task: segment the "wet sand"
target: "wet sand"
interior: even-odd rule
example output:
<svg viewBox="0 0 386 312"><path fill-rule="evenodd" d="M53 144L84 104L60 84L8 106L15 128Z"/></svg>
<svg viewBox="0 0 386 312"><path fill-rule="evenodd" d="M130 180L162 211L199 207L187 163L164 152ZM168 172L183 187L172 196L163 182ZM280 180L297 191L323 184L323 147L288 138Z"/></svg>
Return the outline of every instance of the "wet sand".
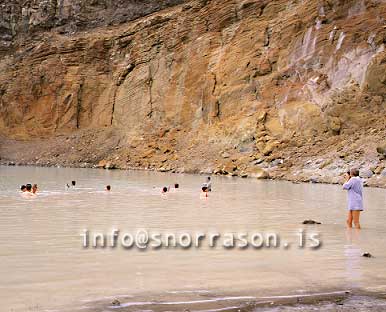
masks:
<svg viewBox="0 0 386 312"><path fill-rule="evenodd" d="M171 298L154 296L152 301L141 300L141 298L126 297L110 298L100 301L90 302L76 309L87 312L105 312L109 311L122 312L146 311L161 312L167 311L174 312L181 311L188 312L214 312L218 311L227 312L286 312L301 311L344 312L348 311L359 312L363 312L372 311L377 312L386 311L386 292L373 293L373 292L340 290L342 291L336 291L295 295L271 296L264 297L242 296L231 296L217 297L210 293L189 294L185 293L172 294L173 300L166 300Z"/></svg>

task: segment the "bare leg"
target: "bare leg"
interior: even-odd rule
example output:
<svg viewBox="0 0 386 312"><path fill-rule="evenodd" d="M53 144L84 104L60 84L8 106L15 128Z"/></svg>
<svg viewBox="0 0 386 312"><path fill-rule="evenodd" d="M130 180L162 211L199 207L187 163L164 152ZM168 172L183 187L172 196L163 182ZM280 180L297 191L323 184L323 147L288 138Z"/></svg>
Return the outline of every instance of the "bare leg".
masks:
<svg viewBox="0 0 386 312"><path fill-rule="evenodd" d="M352 228L353 216L352 211L348 211L347 222L346 220L347 226L348 228Z"/></svg>
<svg viewBox="0 0 386 312"><path fill-rule="evenodd" d="M352 216L355 228L358 229L362 228L360 226L359 217L360 219L360 211L352 211Z"/></svg>

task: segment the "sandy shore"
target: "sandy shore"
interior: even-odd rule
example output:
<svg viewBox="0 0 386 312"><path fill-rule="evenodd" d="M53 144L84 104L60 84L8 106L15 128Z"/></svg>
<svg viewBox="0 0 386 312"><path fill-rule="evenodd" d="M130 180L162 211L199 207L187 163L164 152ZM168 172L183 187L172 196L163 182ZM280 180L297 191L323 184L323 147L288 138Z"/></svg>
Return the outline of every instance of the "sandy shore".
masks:
<svg viewBox="0 0 386 312"><path fill-rule="evenodd" d="M147 311L162 312L166 311L175 312L179 311L190 312L213 312L217 311L230 312L260 312L264 311L281 312L304 311L321 311L326 312L345 311L363 312L372 311L377 312L386 311L386 293L353 292L344 290L336 291L295 295L271 296L262 297L244 296L229 296L219 297L208 294L202 294L198 297L193 297L189 295L185 295L171 298L155 296L153 300L149 301L142 298L124 297L93 302L88 302L86 306L79 307L82 311L89 312L104 312L111 311L122 312Z"/></svg>

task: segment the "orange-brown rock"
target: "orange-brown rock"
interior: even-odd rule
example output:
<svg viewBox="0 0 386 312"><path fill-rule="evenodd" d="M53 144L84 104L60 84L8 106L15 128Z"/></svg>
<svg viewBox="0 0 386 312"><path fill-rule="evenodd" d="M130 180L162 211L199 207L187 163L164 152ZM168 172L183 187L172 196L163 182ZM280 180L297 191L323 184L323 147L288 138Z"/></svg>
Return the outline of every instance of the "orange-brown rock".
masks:
<svg viewBox="0 0 386 312"><path fill-rule="evenodd" d="M386 137L386 52L385 3L378 1L343 0L298 2L258 0L127 1L109 2L68 0L66 5L57 1L43 1L37 6L34 1L9 1L0 17L0 110L1 162L8 162L94 166L102 159L122 168L134 167L197 172L219 168L218 157L226 150L230 159L241 158L258 152L263 155L270 176L291 179L295 176L307 178L316 174L332 178L354 165L380 166L376 144ZM270 157L284 160L285 173L279 169L270 171ZM248 162L243 160L242 170L247 172ZM338 157L342 152L349 156L342 159Z"/></svg>

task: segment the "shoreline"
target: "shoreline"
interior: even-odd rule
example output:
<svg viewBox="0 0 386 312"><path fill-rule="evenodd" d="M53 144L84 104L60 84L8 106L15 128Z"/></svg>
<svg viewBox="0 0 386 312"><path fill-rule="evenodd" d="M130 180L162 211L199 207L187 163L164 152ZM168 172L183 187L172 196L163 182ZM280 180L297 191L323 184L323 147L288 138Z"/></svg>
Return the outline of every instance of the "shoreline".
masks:
<svg viewBox="0 0 386 312"><path fill-rule="evenodd" d="M237 149L218 143L209 146L200 144L187 146L189 140L188 136L183 144L171 145L167 138L143 137L143 140L132 138L116 129L89 129L79 131L73 134L61 135L44 139L32 139L23 141L0 136L0 164L7 165L23 165L47 167L84 168L116 169L125 170L137 170L153 172L162 172L215 175L224 176L234 176L245 178L281 180L297 183L343 184L343 175L351 168L358 168L366 186L381 188L386 188L386 159L376 151L376 144L379 140L374 138L363 143L363 148L367 152L359 155L348 151L344 153L337 149L336 137L330 138L310 146L285 146L281 149L265 155L261 154L252 143L247 148ZM334 146L334 151L326 146Z"/></svg>
<svg viewBox="0 0 386 312"><path fill-rule="evenodd" d="M190 171L169 170L165 170L154 168L128 167L120 168L122 167L105 168L89 163L84 163L78 166L76 165L54 164L45 164L29 163L10 161L5 161L0 159L0 166L9 167L25 167L48 168L60 168L83 169L109 170L132 171L152 172L157 173L187 174L204 176L207 175L212 175L216 176L233 178L266 180L269 181L278 181L289 182L295 184L315 184L338 185L343 185L343 182L339 181L314 181L311 179L301 179L303 180L289 179L284 177L280 177L270 176L263 179L252 176L229 175L203 171L199 172L194 170ZM372 183L370 184L366 183L366 178L365 180L364 187L369 188L386 189L386 184L376 184Z"/></svg>
<svg viewBox="0 0 386 312"><path fill-rule="evenodd" d="M189 312L213 312L217 311L228 312L247 312L280 311L324 311L328 312L337 311L367 311L371 306L371 311L385 311L386 307L386 292L372 292L364 290L338 290L334 291L317 292L293 295L287 295L265 296L258 297L250 296L233 296L215 297L208 294L202 295L196 294L196 297L185 296L178 298L169 298L165 297L154 299L149 301L128 296L120 296L119 298L90 301L87 306L81 307L84 312L115 311L125 312L144 311L163 312L167 307L167 311L174 312L180 311Z"/></svg>

